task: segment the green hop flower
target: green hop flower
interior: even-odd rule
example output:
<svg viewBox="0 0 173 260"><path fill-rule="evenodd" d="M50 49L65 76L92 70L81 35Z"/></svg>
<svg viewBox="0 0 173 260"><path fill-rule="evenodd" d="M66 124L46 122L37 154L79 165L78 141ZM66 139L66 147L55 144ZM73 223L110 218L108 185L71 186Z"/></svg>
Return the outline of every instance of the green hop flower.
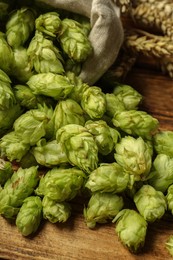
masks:
<svg viewBox="0 0 173 260"><path fill-rule="evenodd" d="M37 30L44 33L44 34L48 35L52 37L56 37L60 29L61 24L61 20L58 13L53 11L51 12L47 12L39 15L35 21L35 26L36 30Z"/></svg>
<svg viewBox="0 0 173 260"><path fill-rule="evenodd" d="M0 32L0 69L1 69L5 72L9 74L11 74L12 67L13 63L14 55L13 56L13 51L7 42L5 34L2 32Z"/></svg>
<svg viewBox="0 0 173 260"><path fill-rule="evenodd" d="M38 170L38 166L32 166L32 167L24 169L20 167L17 171L15 171L10 179L5 183L4 187L0 192L0 214L4 216L6 218L14 218L17 214L24 200L31 195L38 184L39 178Z"/></svg>
<svg viewBox="0 0 173 260"><path fill-rule="evenodd" d="M173 235L170 235L167 240L165 244L167 250L172 257L173 255Z"/></svg>
<svg viewBox="0 0 173 260"><path fill-rule="evenodd" d="M12 174L13 174L13 170L12 163L8 161L1 158L0 159L0 185L3 186L8 179L11 178Z"/></svg>
<svg viewBox="0 0 173 260"><path fill-rule="evenodd" d="M173 140L173 131L165 130L164 131L160 131L153 136L153 142L154 148L158 155L159 154L165 154L171 157L173 157L173 148L172 144Z"/></svg>
<svg viewBox="0 0 173 260"><path fill-rule="evenodd" d="M89 173L96 168L97 168L98 162L98 148L93 137L86 128L80 125L73 124L69 124L65 126L64 126L59 129L58 130L56 136L56 141L61 143L64 150L70 163L78 167L82 170L87 173Z"/></svg>
<svg viewBox="0 0 173 260"><path fill-rule="evenodd" d="M63 223L67 221L71 214L71 207L69 203L67 202L58 202L49 198L48 196L44 196L42 201L43 209L43 218L46 219L47 219L52 223L62 222Z"/></svg>
<svg viewBox="0 0 173 260"><path fill-rule="evenodd" d="M106 100L105 95L102 91L101 88L94 86L91 87L86 89L83 94L82 97L81 101L81 105L84 111L89 115L91 119L99 119L103 116L106 111Z"/></svg>
<svg viewBox="0 0 173 260"><path fill-rule="evenodd" d="M72 19L66 18L62 20L61 25L61 29L58 36L57 37L60 42L61 46L63 50L68 56L70 58L78 62L84 62L87 58L91 54L93 49L89 40L89 39L85 33L81 24L74 20Z"/></svg>
<svg viewBox="0 0 173 260"><path fill-rule="evenodd" d="M115 194L103 192L104 193L96 192L94 193L93 193L89 200L87 207L84 208L84 215L85 221L88 227L92 229L96 226L96 223L105 223L109 220L114 218L123 207L124 203L122 197Z"/></svg>
<svg viewBox="0 0 173 260"><path fill-rule="evenodd" d="M152 135L155 133L158 128L159 124L158 120L150 115L146 112L145 111L133 110L129 110L127 111L123 111L115 114L112 120L113 123L115 127L119 127L121 130L130 135L136 136L140 136L147 139L151 139Z"/></svg>
<svg viewBox="0 0 173 260"><path fill-rule="evenodd" d="M152 186L157 190L161 191L164 193L167 189L173 182L173 158L167 155L163 154L158 154L160 155L157 155L153 162L153 166L151 170L151 172L149 176L148 183Z"/></svg>
<svg viewBox="0 0 173 260"><path fill-rule="evenodd" d="M70 93L73 90L74 86L66 76L61 75L49 72L47 73L41 73L31 76L29 80L27 81L27 85L30 87L34 94L39 95L43 95L51 97L55 99L56 100L65 99Z"/></svg>
<svg viewBox="0 0 173 260"><path fill-rule="evenodd" d="M171 213L173 216L173 184L171 184L168 188L166 192L166 198L168 209Z"/></svg>
<svg viewBox="0 0 173 260"><path fill-rule="evenodd" d="M27 236L37 231L42 219L42 202L40 197L36 196L29 196L24 200L22 205L17 215L16 220L15 222L18 229L23 236Z"/></svg>
<svg viewBox="0 0 173 260"><path fill-rule="evenodd" d="M135 193L134 197L134 201L137 208L140 213L144 218L147 222L153 222L156 220L161 219L167 209L167 206L166 199L163 193L160 191L155 190L155 188L149 185L144 185Z"/></svg>
<svg viewBox="0 0 173 260"><path fill-rule="evenodd" d="M141 249L144 245L146 236L147 228L147 222L139 213L134 210L130 209L122 209L113 220L113 222L117 222L115 230L119 238L123 245L127 247L132 253L135 253Z"/></svg>
<svg viewBox="0 0 173 260"><path fill-rule="evenodd" d="M82 171L75 167L71 168L59 168L55 167L47 172L40 180L39 184L36 190L36 194L40 196L47 196L51 199L59 202L72 200L78 193L82 187L84 183L84 181L86 177L83 171Z"/></svg>
<svg viewBox="0 0 173 260"><path fill-rule="evenodd" d="M90 174L86 182L85 186L93 192L99 191L100 192L106 192L119 193L125 190L127 187L129 180L129 174L124 172L123 168L121 166L114 162L115 163L101 163L100 166L90 173Z"/></svg>
<svg viewBox="0 0 173 260"><path fill-rule="evenodd" d="M105 94L106 102L106 112L105 112L109 117L113 118L115 114L125 110L125 107L123 102L117 97L112 93L107 93Z"/></svg>

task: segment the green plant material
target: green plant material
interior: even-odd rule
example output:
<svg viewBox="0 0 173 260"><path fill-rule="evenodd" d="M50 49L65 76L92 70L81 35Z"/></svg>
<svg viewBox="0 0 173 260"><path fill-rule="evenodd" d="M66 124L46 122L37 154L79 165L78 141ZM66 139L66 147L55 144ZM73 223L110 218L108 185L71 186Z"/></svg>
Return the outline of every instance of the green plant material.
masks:
<svg viewBox="0 0 173 260"><path fill-rule="evenodd" d="M83 93L81 101L81 106L85 112L89 115L91 119L99 119L103 116L106 111L106 99L105 95L100 88L96 86L92 86L92 87L86 89Z"/></svg>
<svg viewBox="0 0 173 260"><path fill-rule="evenodd" d="M101 163L98 168L91 172L86 182L85 187L92 191L93 192L99 191L100 192L105 192L118 193L122 192L127 188L129 180L129 174L125 172L121 166L115 162L113 163Z"/></svg>
<svg viewBox="0 0 173 260"><path fill-rule="evenodd" d="M85 34L86 35L88 36L91 30L91 23L89 18L85 16L75 13L72 13L71 18L72 19L76 21L81 24L83 31Z"/></svg>
<svg viewBox="0 0 173 260"><path fill-rule="evenodd" d="M23 169L28 168L30 168L32 166L41 166L39 165L38 164L38 163L35 158L31 151L31 147L23 156L20 160L20 167L25 168Z"/></svg>
<svg viewBox="0 0 173 260"><path fill-rule="evenodd" d="M21 167L16 171L15 171L10 179L5 183L4 187L0 192L0 214L4 216L6 218L14 218L17 214L24 200L32 194L38 183L39 179L38 170L38 166L33 166L31 167L26 169L22 169Z"/></svg>
<svg viewBox="0 0 173 260"><path fill-rule="evenodd" d="M19 231L23 236L27 236L37 231L42 219L42 202L40 197L36 196L29 196L24 200L22 205L17 215L15 223Z"/></svg>
<svg viewBox="0 0 173 260"><path fill-rule="evenodd" d="M5 33L1 32L0 33L0 69L2 70L9 75L11 73L13 61L14 57L12 48L11 48L7 42Z"/></svg>
<svg viewBox="0 0 173 260"><path fill-rule="evenodd" d="M173 140L173 131L163 130L165 131L160 131L153 136L153 145L155 150L157 154L165 154L171 157L173 157L173 144L172 146Z"/></svg>
<svg viewBox="0 0 173 260"><path fill-rule="evenodd" d="M92 52L92 47L88 37L81 24L74 20L72 19L66 18L62 20L61 25L61 29L58 36L57 37L60 42L61 46L63 50L68 56L70 58L78 62L84 62L87 58Z"/></svg>
<svg viewBox="0 0 173 260"><path fill-rule="evenodd" d="M35 27L35 18L36 16L35 9L34 9L27 7L22 7L19 9L15 9L11 14L6 24L6 31L7 41L9 45L13 48L17 48L20 46L24 46L24 45L31 35Z"/></svg>
<svg viewBox="0 0 173 260"><path fill-rule="evenodd" d="M88 120L85 124L85 126L89 132L93 135L96 143L97 144L99 153L103 155L107 155L112 152L116 144L120 138L121 137L119 132L116 129L109 127L107 123L103 120L91 121L93 120Z"/></svg>
<svg viewBox="0 0 173 260"><path fill-rule="evenodd" d="M52 40L46 38L41 32L37 31L36 31L34 36L31 40L28 47L27 52L28 55L32 63L34 68L37 73L46 73L50 72L53 73L62 74L64 73L64 69L63 65L64 61L59 49L55 46Z"/></svg>
<svg viewBox="0 0 173 260"><path fill-rule="evenodd" d="M105 113L110 117L113 118L115 114L125 110L125 107L123 102L121 101L123 100L119 100L119 98L112 93L107 93L105 94L106 102L106 109Z"/></svg>
<svg viewBox="0 0 173 260"><path fill-rule="evenodd" d="M158 154L154 160L153 162L153 166L150 173L150 177L147 182L157 190L164 192L162 193L166 192L167 188L173 183L173 158L167 155L163 154Z"/></svg>
<svg viewBox="0 0 173 260"><path fill-rule="evenodd" d="M150 147L148 145L142 138L142 137L135 138L131 136L126 136L122 138L120 142L115 145L115 150L114 157L118 164L120 164L124 169L124 171L131 175L132 178L137 181L146 179L150 171L152 164L152 159Z"/></svg>
<svg viewBox="0 0 173 260"><path fill-rule="evenodd" d="M3 159L4 158L0 158L0 185L3 186L8 179L11 178L11 177L13 173L13 168L11 162L8 161Z"/></svg>
<svg viewBox="0 0 173 260"><path fill-rule="evenodd" d="M68 124L76 124L84 126L85 122L84 113L83 109L81 107L75 100L67 98L68 99L63 100L58 102L54 110L54 115L53 113L54 121L54 125L55 131L56 133L59 128Z"/></svg>
<svg viewBox="0 0 173 260"><path fill-rule="evenodd" d="M59 129L58 130L56 136L56 141L61 143L64 150L70 163L75 166L79 167L82 170L87 173L89 173L95 169L97 168L98 162L98 148L94 139L93 135L89 133L89 131L84 127L80 125L73 124L69 124L65 126L64 126Z"/></svg>
<svg viewBox="0 0 173 260"><path fill-rule="evenodd" d="M83 212L86 224L88 228L95 228L96 224L99 223L105 223L109 220L113 219L123 207L124 203L122 197L115 194L103 192L104 193L96 192L92 194L86 207L84 207L84 211Z"/></svg>
<svg viewBox="0 0 173 260"><path fill-rule="evenodd" d="M46 219L47 219L52 223L62 222L63 223L67 221L71 214L71 207L69 203L67 202L58 202L49 198L48 196L44 196L42 201L43 209L43 218Z"/></svg>
<svg viewBox="0 0 173 260"><path fill-rule="evenodd" d="M145 111L133 110L129 110L127 111L123 111L115 114L112 120L114 126L119 128L126 133L130 135L136 136L140 136L147 139L151 139L152 137L156 132L158 128L159 124L158 120L146 112Z"/></svg>
<svg viewBox="0 0 173 260"><path fill-rule="evenodd" d="M33 71L33 65L27 53L27 49L22 46L19 47L14 49L13 52L14 56L11 73L15 79L16 79L23 83L27 82L31 76L32 76L34 72Z"/></svg>
<svg viewBox="0 0 173 260"><path fill-rule="evenodd" d="M167 240L165 244L165 246L170 255L173 256L173 235L170 235Z"/></svg>
<svg viewBox="0 0 173 260"><path fill-rule="evenodd" d="M0 110L5 110L11 107L16 104L16 101L13 90L11 87L11 81L7 74L3 71L0 68Z"/></svg>
<svg viewBox="0 0 173 260"><path fill-rule="evenodd" d="M51 11L53 12L48 12L41 14L36 18L35 22L35 26L36 30L37 30L43 33L52 37L56 37L60 30L61 22L61 20L58 13Z"/></svg>
<svg viewBox="0 0 173 260"><path fill-rule="evenodd" d="M20 138L22 140L27 144L31 145L32 146L36 144L42 137L46 136L46 135L49 130L49 124L51 120L53 114L53 110L51 107L49 108L45 105L44 107L40 107L36 109L29 110L24 113L19 117L16 119L13 125L14 130L16 133ZM52 133L53 135L53 131L52 129ZM50 127L52 126L51 124Z"/></svg>
<svg viewBox="0 0 173 260"><path fill-rule="evenodd" d="M55 140L47 141L45 140L47 139L42 138L37 142L36 146L33 147L31 151L36 160L39 164L47 167L51 167L66 163L68 163L68 160L66 155L62 148L62 145Z"/></svg>
<svg viewBox="0 0 173 260"><path fill-rule="evenodd" d="M151 186L146 184L147 185L143 185L135 194L134 197L134 201L137 208L139 212L144 218L146 221L151 223L157 220L161 219L167 209L167 204L166 199L163 193L160 191L155 190L155 188Z"/></svg>
<svg viewBox="0 0 173 260"><path fill-rule="evenodd" d="M72 72L77 76L79 75L81 71L82 63L76 62L73 60L69 58L66 60L65 59L64 68L66 73L71 72Z"/></svg>
<svg viewBox="0 0 173 260"><path fill-rule="evenodd" d="M69 79L71 83L72 84L76 87L73 88L73 91L71 91L68 97L74 100L79 103L81 102L83 94L85 91L85 90L89 88L90 86L85 83L83 83L82 79L80 77L76 76L74 72L68 71L66 74Z"/></svg>
<svg viewBox="0 0 173 260"><path fill-rule="evenodd" d="M18 103L14 105L8 109L4 110L0 110L0 137L1 137L9 131L12 127L15 120L21 115L23 111L20 105Z"/></svg>
<svg viewBox="0 0 173 260"><path fill-rule="evenodd" d="M137 110L140 103L141 103L142 99L142 95L132 87L130 85L126 85L120 84L117 83L117 86L114 88L113 93L117 96L119 100L123 102L126 110Z"/></svg>
<svg viewBox="0 0 173 260"><path fill-rule="evenodd" d="M67 201L72 200L79 192L83 186L86 177L84 173L84 172L79 169L75 167L71 168L60 168L54 167L54 168L48 171L45 175L41 177L39 184L35 191L37 195L42 196L48 196L49 198L58 202Z"/></svg>
<svg viewBox="0 0 173 260"><path fill-rule="evenodd" d="M47 73L41 73L31 76L29 80L27 81L27 85L30 87L34 94L39 95L43 95L51 97L55 99L56 100L64 99L67 98L67 97L74 88L74 86L66 76L61 75L49 72Z"/></svg>
<svg viewBox="0 0 173 260"><path fill-rule="evenodd" d="M168 209L171 213L173 216L173 184L171 184L168 188L166 192L166 198Z"/></svg>
<svg viewBox="0 0 173 260"><path fill-rule="evenodd" d="M136 253L144 246L147 230L147 226L148 226L147 222L139 213L132 209L122 209L116 216L112 221L117 223L116 224L115 230L120 240L124 246L128 248L128 250L132 252L132 253Z"/></svg>

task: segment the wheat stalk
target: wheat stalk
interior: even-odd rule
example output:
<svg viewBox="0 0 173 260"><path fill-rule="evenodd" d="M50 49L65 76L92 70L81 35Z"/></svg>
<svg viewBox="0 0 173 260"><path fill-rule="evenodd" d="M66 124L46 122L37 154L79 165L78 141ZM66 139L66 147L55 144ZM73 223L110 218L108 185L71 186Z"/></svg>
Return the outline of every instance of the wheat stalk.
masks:
<svg viewBox="0 0 173 260"><path fill-rule="evenodd" d="M165 0L166 1L163 0L163 1L156 4L146 3L139 4L136 8L131 8L130 10L130 14L133 20L138 26L141 25L150 28L154 28L173 39L173 2L169 3Z"/></svg>
<svg viewBox="0 0 173 260"><path fill-rule="evenodd" d="M131 7L131 0L114 0L116 3L118 7L119 5L121 13L123 14L128 12L130 7Z"/></svg>
<svg viewBox="0 0 173 260"><path fill-rule="evenodd" d="M173 77L173 54L172 56L164 57L164 58L160 60L160 66L163 72L163 73L167 73L172 79Z"/></svg>
<svg viewBox="0 0 173 260"><path fill-rule="evenodd" d="M142 53L147 56L153 56L159 58L167 56L172 56L173 54L173 43L169 37L165 36L159 36L137 29L132 29L125 33L125 40L124 42L126 47L135 53Z"/></svg>

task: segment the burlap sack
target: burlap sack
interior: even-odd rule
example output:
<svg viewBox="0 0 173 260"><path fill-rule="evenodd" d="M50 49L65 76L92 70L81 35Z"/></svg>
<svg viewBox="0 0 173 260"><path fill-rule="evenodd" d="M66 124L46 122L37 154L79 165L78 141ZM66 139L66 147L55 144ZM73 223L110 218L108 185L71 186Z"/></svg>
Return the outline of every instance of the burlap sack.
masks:
<svg viewBox="0 0 173 260"><path fill-rule="evenodd" d="M89 38L93 47L93 54L84 62L80 76L84 82L88 83L89 85L93 85L108 69L115 61L120 49L123 42L123 29L122 24L120 18L119 9L113 0L38 0L40 1L60 9L62 9L83 15L90 18L91 26L92 28L90 33Z"/></svg>

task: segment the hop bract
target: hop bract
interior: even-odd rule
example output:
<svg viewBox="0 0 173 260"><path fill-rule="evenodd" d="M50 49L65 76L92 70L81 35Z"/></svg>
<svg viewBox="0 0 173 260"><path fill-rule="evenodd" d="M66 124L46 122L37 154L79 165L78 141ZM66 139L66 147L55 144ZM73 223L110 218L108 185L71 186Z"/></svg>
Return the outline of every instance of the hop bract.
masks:
<svg viewBox="0 0 173 260"><path fill-rule="evenodd" d="M173 131L163 130L165 131L160 131L153 136L153 141L154 149L156 150L157 154L165 154L171 157L173 157Z"/></svg>
<svg viewBox="0 0 173 260"><path fill-rule="evenodd" d="M0 69L1 69L5 72L9 74L11 73L13 62L14 57L12 48L10 46L7 42L6 37L4 33L0 32Z"/></svg>
<svg viewBox="0 0 173 260"><path fill-rule="evenodd" d="M160 191L155 190L154 187L153 187L149 185L143 185L137 192L134 196L134 201L138 210L147 222L153 222L158 219L162 219L161 218L164 214L167 208L166 198L165 198L164 194Z"/></svg>
<svg viewBox="0 0 173 260"><path fill-rule="evenodd" d="M131 252L135 253L139 251L144 245L146 236L147 228L147 222L139 213L134 210L130 209L122 209L117 215L112 222L116 222L116 226L115 229L118 236L123 245L127 247Z"/></svg>
<svg viewBox="0 0 173 260"><path fill-rule="evenodd" d="M74 165L78 167L82 170L87 173L89 173L96 168L97 168L98 162L98 148L94 139L93 135L89 133L89 131L84 127L80 125L72 124L68 124L58 129L56 136L56 140L61 143L69 161L72 165Z"/></svg>
<svg viewBox="0 0 173 260"><path fill-rule="evenodd" d="M0 159L0 186L4 185L7 180L12 176L13 172L13 170L12 163L8 161L1 158Z"/></svg>

